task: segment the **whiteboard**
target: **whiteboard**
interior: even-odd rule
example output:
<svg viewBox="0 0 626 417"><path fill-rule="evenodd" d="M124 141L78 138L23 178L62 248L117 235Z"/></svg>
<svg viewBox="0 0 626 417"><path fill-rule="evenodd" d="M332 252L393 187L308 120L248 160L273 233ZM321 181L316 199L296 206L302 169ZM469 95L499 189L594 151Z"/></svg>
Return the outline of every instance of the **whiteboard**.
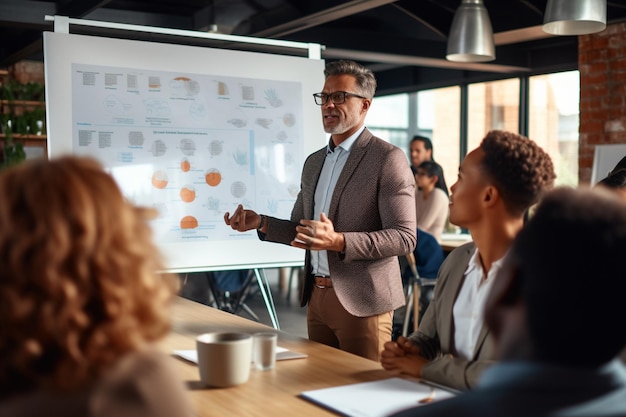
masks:
<svg viewBox="0 0 626 417"><path fill-rule="evenodd" d="M44 36L44 54L49 158L67 154L90 155L100 160L117 181L125 196L135 204L155 207L160 216L152 222L156 242L165 256L168 270L175 272L299 266L303 264L304 251L289 246L260 241L255 231L237 233L223 223L223 212L232 212L239 203L260 213L288 219L299 188L300 174L305 156L326 144L319 108L310 96L323 87L324 61L288 56L48 32Z"/></svg>
<svg viewBox="0 0 626 417"><path fill-rule="evenodd" d="M591 184L594 185L603 179L608 176L608 174L626 154L626 144L611 144L607 145L595 145L593 168L592 171Z"/></svg>

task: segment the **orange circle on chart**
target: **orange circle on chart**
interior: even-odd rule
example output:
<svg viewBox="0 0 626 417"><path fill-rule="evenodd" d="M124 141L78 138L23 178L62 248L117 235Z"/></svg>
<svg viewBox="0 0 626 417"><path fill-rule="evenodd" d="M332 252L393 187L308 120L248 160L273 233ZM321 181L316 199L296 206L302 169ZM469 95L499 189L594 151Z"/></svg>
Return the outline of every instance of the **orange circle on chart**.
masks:
<svg viewBox="0 0 626 417"><path fill-rule="evenodd" d="M187 203L192 202L195 200L196 194L195 190L191 187L190 186L186 186L181 189L180 193L180 197L182 201L187 202Z"/></svg>
<svg viewBox="0 0 626 417"><path fill-rule="evenodd" d="M218 186L222 179L221 174L218 170L214 169L212 169L207 172L205 176L205 180L209 186L214 186L212 187Z"/></svg>
<svg viewBox="0 0 626 417"><path fill-rule="evenodd" d="M168 182L168 179L166 173L162 171L157 171L153 173L151 181L153 186L158 189L163 189L167 186Z"/></svg>
<svg viewBox="0 0 626 417"><path fill-rule="evenodd" d="M180 164L180 167L183 172L187 172L189 171L191 166L190 162L186 159L183 159Z"/></svg>
<svg viewBox="0 0 626 417"><path fill-rule="evenodd" d="M180 224L181 229L190 229L197 228L198 226L198 220L193 216L186 216L181 219Z"/></svg>

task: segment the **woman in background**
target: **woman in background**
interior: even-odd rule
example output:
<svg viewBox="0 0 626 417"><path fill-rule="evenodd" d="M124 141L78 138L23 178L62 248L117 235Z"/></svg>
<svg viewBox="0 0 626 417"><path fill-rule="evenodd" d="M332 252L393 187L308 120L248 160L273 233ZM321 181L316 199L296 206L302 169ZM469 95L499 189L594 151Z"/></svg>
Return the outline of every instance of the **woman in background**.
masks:
<svg viewBox="0 0 626 417"><path fill-rule="evenodd" d="M153 242L148 220L154 214L149 210L135 207L125 200L112 177L93 159L68 156L60 159L28 161L0 173L0 328L0 415L16 417L44 416L118 417L135 416L164 417L191 415L183 385L171 367L170 358L150 346L169 332L168 306L171 290L156 272L163 269L160 256Z"/></svg>
<svg viewBox="0 0 626 417"><path fill-rule="evenodd" d="M441 236L447 220L449 212L449 197L447 186L443 177L443 171L440 165L433 161L425 161L418 166L416 176L416 183L419 188L416 194L417 227L434 236L439 243L441 240Z"/></svg>

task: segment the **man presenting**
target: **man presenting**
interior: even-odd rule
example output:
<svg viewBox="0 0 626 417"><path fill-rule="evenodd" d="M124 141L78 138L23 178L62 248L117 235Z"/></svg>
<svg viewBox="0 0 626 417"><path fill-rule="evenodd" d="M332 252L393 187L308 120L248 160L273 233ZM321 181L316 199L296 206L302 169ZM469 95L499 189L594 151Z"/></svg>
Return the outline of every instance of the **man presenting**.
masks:
<svg viewBox="0 0 626 417"><path fill-rule="evenodd" d="M376 89L376 79L371 71L354 62L343 60L327 64L323 91L314 95L315 102L321 106L324 130L331 135L328 145L308 157L303 167L300 190L289 221L262 215L239 206L231 216L227 211L224 216L226 224L241 232L257 228L261 240L288 244L306 250L305 261L306 276L301 301L302 307L308 304L307 322L309 339L378 361L384 343L391 340L393 310L405 304L399 265L397 257L412 252L416 244L415 181L402 150L372 135L363 124Z"/></svg>

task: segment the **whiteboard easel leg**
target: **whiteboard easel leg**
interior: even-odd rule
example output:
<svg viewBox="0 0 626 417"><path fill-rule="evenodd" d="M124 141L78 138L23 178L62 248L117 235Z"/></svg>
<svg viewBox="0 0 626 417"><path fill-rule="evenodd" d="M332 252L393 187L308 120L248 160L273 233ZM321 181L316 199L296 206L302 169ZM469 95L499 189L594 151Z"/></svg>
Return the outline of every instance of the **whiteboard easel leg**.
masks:
<svg viewBox="0 0 626 417"><path fill-rule="evenodd" d="M269 284L265 273L263 269L254 268L254 272L257 280L258 285L262 295L264 301L273 326L275 329L280 330L276 311L274 302L271 293Z"/></svg>

